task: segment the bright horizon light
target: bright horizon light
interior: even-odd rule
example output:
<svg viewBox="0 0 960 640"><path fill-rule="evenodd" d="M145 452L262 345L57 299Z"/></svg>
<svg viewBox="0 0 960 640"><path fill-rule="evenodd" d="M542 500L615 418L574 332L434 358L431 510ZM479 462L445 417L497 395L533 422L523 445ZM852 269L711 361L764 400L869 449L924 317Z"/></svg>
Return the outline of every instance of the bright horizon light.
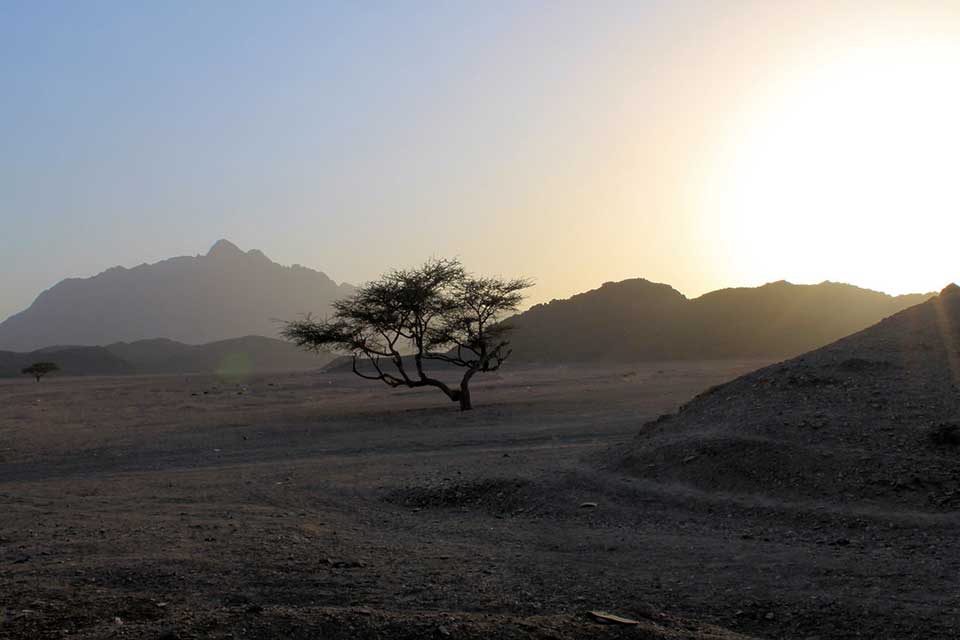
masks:
<svg viewBox="0 0 960 640"><path fill-rule="evenodd" d="M784 279L805 282L836 279L895 294L940 289L957 269L955 243L960 231L960 176L958 172L960 133L960 42L927 40L873 42L817 57L807 69L787 74L748 108L718 151L700 197L706 235L718 244L717 251L732 263L729 271L745 281Z"/></svg>
<svg viewBox="0 0 960 640"><path fill-rule="evenodd" d="M285 3L282 11L263 3L233 3L21 2L0 8L0 72L6 89L0 104L0 221L1 320L26 308L40 292L63 279L205 251L218 237L261 250L275 261L320 269L339 282L362 282L433 256L457 256L475 272L533 277L529 305L574 295L612 281L638 277L669 284L690 298L724 287L753 286L784 279L803 285L831 279L890 293L936 291L960 276L953 240L960 228L957 164L960 130L960 3L935 0L549 3L537 0L503 3Z"/></svg>

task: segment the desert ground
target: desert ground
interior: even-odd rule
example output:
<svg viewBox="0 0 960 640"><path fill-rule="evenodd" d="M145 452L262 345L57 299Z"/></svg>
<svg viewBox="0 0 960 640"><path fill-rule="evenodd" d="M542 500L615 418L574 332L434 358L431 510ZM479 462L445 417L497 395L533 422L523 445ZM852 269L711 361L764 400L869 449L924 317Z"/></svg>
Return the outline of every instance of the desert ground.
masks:
<svg viewBox="0 0 960 640"><path fill-rule="evenodd" d="M956 638L960 608L959 559L953 546L960 531L956 514L851 509L814 501L791 502L647 481L608 466L611 452L627 445L647 422L721 383L769 362L670 363L595 367L510 368L476 380L474 411L462 413L432 390L396 391L344 374L303 373L263 375L243 380L196 376L0 380L0 638L511 638ZM598 609L639 621L638 625L603 624L588 614Z"/></svg>

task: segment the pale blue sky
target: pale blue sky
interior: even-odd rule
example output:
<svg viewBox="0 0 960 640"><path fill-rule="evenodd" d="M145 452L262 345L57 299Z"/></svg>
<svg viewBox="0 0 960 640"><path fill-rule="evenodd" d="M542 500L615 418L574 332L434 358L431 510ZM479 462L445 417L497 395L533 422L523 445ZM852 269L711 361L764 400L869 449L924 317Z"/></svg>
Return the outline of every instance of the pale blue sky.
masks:
<svg viewBox="0 0 960 640"><path fill-rule="evenodd" d="M432 255L459 255L475 270L532 275L539 282L533 301L569 295L609 280L637 276L670 282L686 293L771 279L822 279L787 262L784 268L724 267L730 243L715 246L702 238L705 214L694 193L717 172L709 162L766 88L789 76L811 55L846 41L851 23L873 25L877 34L916 10L916 3L880 3L891 11L861 11L863 4L750 2L141 2L5 1L0 11L0 319L27 306L39 291L62 279L176 255L202 253L220 236L286 264L297 262L322 270L338 281L360 282L396 265L412 264ZM935 26L951 35L956 12L931 2L916 33ZM932 271L894 288L922 289L947 277ZM856 278L837 269L832 279Z"/></svg>

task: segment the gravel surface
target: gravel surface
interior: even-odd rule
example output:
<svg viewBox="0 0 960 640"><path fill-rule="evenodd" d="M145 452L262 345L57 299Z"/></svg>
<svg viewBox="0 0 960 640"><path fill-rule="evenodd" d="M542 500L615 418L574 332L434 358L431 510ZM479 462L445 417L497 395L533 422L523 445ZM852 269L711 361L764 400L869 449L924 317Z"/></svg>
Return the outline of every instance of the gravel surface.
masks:
<svg viewBox="0 0 960 640"><path fill-rule="evenodd" d="M461 414L434 393L391 391L344 375L288 374L241 380L187 377L60 379L0 382L0 638L522 638L733 638L952 637L957 564L947 543L959 531L949 511L861 510L837 502L799 502L776 495L724 492L610 468L610 451L628 451L641 425L689 400L696 393L768 363L712 362L601 368L531 368L507 370L476 385L476 411ZM637 625L601 624L591 610L631 618Z"/></svg>

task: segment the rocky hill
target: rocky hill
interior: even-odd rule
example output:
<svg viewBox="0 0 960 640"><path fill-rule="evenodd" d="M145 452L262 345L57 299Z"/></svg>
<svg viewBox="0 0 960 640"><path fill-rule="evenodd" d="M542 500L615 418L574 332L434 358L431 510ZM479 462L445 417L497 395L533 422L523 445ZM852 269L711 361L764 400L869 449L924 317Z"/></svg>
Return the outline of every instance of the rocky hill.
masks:
<svg viewBox="0 0 960 640"><path fill-rule="evenodd" d="M105 347L109 352L127 362L139 373L161 374L172 373L206 373L237 374L320 369L331 359L330 355L307 352L288 342L261 336L248 336L199 345L188 345L168 340L150 340L131 343L118 343Z"/></svg>
<svg viewBox="0 0 960 640"><path fill-rule="evenodd" d="M55 362L60 368L59 375L188 374L242 375L256 373L320 369L330 360L330 356L306 352L287 342L260 336L249 336L199 345L189 345L165 339L146 340L129 343L117 343L103 347L51 347L26 353L0 352L0 377L18 376L23 368L40 361Z"/></svg>
<svg viewBox="0 0 960 640"><path fill-rule="evenodd" d="M856 503L924 510L954 510L960 507L960 479L956 466L960 451L960 288L952 284L934 298L889 317L871 327L805 355L767 367L705 392L673 414L644 426L631 446L613 455L615 466L652 481L689 484L704 490L771 496L798 502Z"/></svg>
<svg viewBox="0 0 960 640"><path fill-rule="evenodd" d="M103 347L54 347L26 353L0 351L0 377L20 377L22 369L39 362L53 362L59 367L59 371L52 375L123 375L135 373L135 368Z"/></svg>
<svg viewBox="0 0 960 640"><path fill-rule="evenodd" d="M276 336L279 320L288 320L308 312L326 314L331 302L354 291L350 285L338 284L322 273L297 265L289 267L276 264L258 250L244 251L222 239L206 255L174 258L129 269L117 266L91 278L65 280L41 294L29 308L0 324L0 350L29 351L55 344L96 346L162 337L189 344L198 344L250 335Z"/></svg>
<svg viewBox="0 0 960 640"><path fill-rule="evenodd" d="M815 285L797 285L782 281L753 288L722 289L690 300L670 286L639 279L605 284L598 289L535 307L506 321L514 328L512 340L515 360L531 362L594 361L653 361L658 360L787 357L816 348L873 324L883 318L929 298L933 294L893 296L844 284L826 282Z"/></svg>

